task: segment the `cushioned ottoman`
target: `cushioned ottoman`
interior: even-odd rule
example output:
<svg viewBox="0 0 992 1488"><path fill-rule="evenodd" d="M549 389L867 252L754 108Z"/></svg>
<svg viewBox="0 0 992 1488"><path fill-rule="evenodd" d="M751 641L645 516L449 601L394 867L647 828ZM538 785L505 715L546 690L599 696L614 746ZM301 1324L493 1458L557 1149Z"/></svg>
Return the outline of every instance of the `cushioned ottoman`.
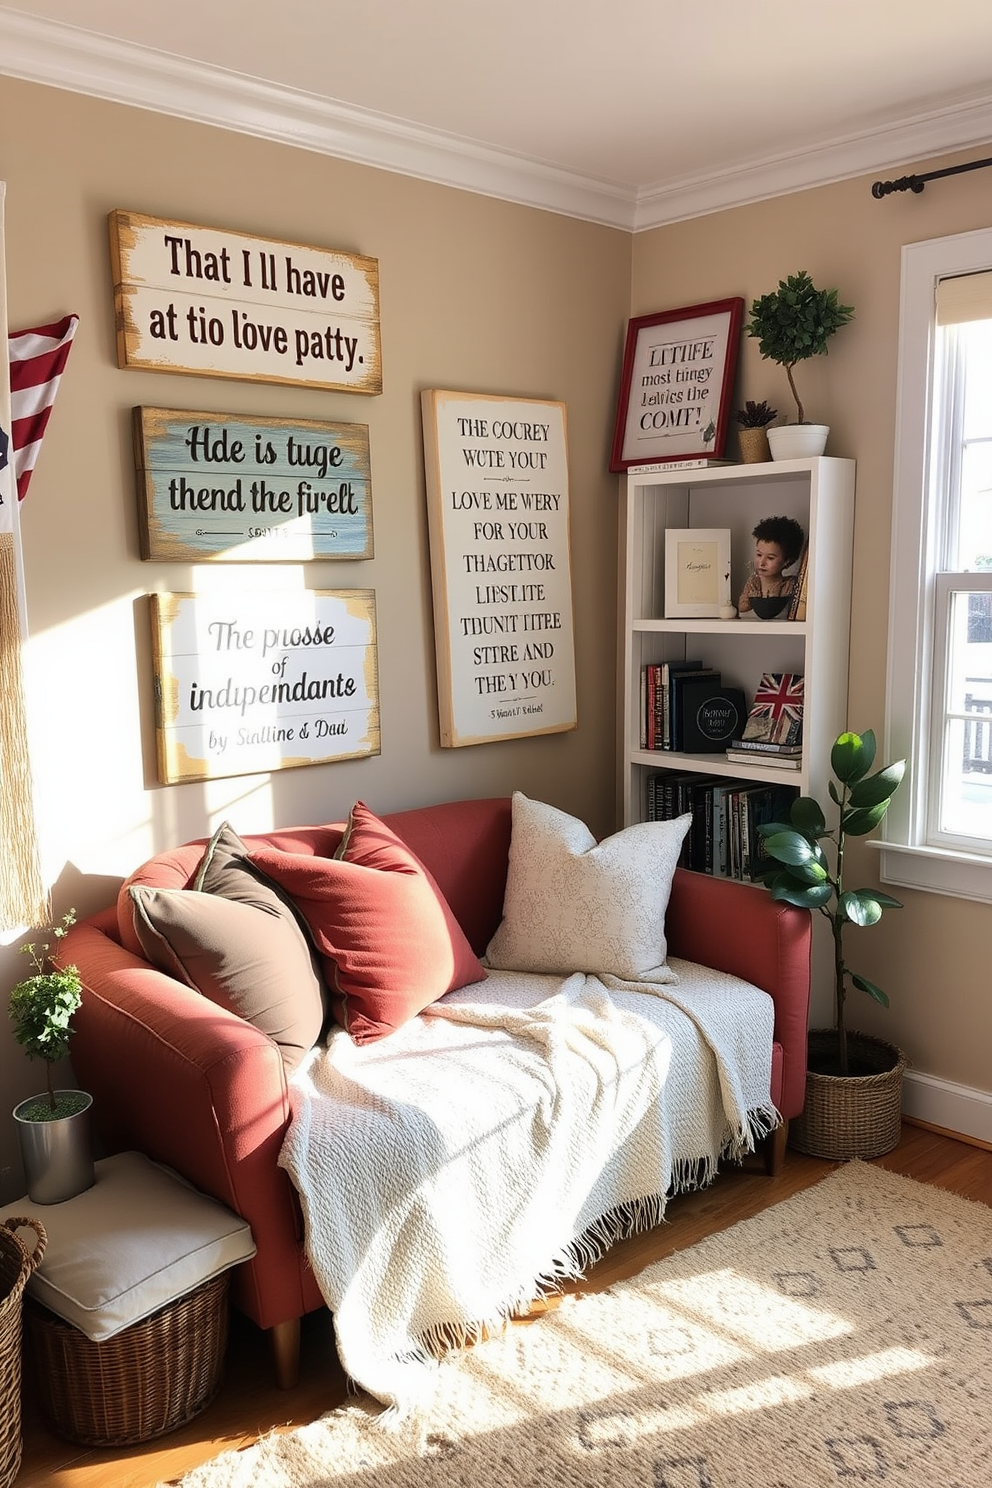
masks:
<svg viewBox="0 0 992 1488"><path fill-rule="evenodd" d="M29 1285L24 1311L26 1354L34 1368L42 1410L54 1431L70 1440L91 1445L123 1444L147 1440L183 1425L209 1403L220 1385L227 1334L229 1269L256 1253L250 1230L243 1220L138 1153L126 1152L97 1162L95 1186L69 1201L45 1207L43 1219L49 1246ZM0 1217L31 1212L23 1198L0 1212Z"/></svg>

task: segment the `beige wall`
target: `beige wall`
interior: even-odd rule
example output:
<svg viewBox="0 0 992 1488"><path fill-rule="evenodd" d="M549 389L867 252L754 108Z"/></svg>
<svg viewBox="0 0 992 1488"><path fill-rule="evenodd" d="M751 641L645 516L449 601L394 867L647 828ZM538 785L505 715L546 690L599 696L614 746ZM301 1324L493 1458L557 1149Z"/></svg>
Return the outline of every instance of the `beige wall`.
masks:
<svg viewBox="0 0 992 1488"><path fill-rule="evenodd" d="M981 175L968 174L928 185L922 195L905 194L874 201L869 176L709 216L637 236L633 245L632 314L739 294L747 301L774 288L779 279L804 267L821 287L838 287L842 302L855 305L856 320L837 335L827 356L796 369L809 419L832 426L827 453L857 459L857 483L849 725L859 731L871 727L883 737L886 672L887 617L901 245L989 225L989 182ZM848 932L847 959L888 992L892 1005L886 1014L855 991L850 1023L900 1043L920 1071L984 1091L991 1091L992 1008L988 972L992 908L923 892L896 890L906 906L869 931ZM786 418L796 418L784 372L759 357L755 341L743 339L737 398L767 398ZM877 883L877 856L864 844L854 844L848 858L856 882ZM938 168L965 156L918 164L920 171Z"/></svg>
<svg viewBox="0 0 992 1488"><path fill-rule="evenodd" d="M379 810L520 789L585 817L600 835L614 828L615 733L616 483L607 470L619 357L629 304L630 240L627 234L196 125L0 78L0 176L5 182L8 319L15 330L77 311L81 322L22 519L30 631L27 658L30 727L46 876L56 887L56 906L89 910L109 901L121 876L158 849L208 832L226 817L240 830L340 818L358 796ZM376 558L370 562L307 564L304 582L313 587L373 587L377 595L382 747L380 758L181 787L160 787L155 780L147 617L143 594L227 582L243 593L267 584L266 568L226 566L205 576L188 565L139 560L129 411L136 404L366 422L370 425ZM439 748L419 397L425 386L563 399L568 406L572 551L579 728L574 733L453 750ZM106 218L117 207L372 255L380 268L384 393L374 398L117 369ZM6 1017L0 1019L0 1083L7 1108L44 1082L13 1043ZM11 1121L0 1119L0 1200L23 1192ZM0 999L25 966L10 948L0 951Z"/></svg>
<svg viewBox="0 0 992 1488"><path fill-rule="evenodd" d="M924 194L873 201L867 177L635 236L216 130L0 78L0 177L7 182L7 296L14 330L77 310L82 320L22 521L30 626L27 661L30 726L45 868L60 910L73 903L82 913L109 901L121 876L156 849L206 832L226 817L242 830L341 816L359 795L378 810L519 788L584 816L600 835L614 827L616 643L616 481L606 473L625 317L739 293L749 300L801 266L856 306L857 318L820 362L800 369L809 416L832 424L829 452L858 459L858 487L850 724L882 731L900 250L902 243L987 225L987 183L978 175L930 185ZM142 597L151 590L196 589L194 568L139 561L129 416L135 404L368 422L372 448L376 557L371 563L308 564L304 580L314 587L374 587L378 604L382 755L369 760L175 788L155 784L147 616ZM457 750L439 749L419 405L424 386L561 398L568 404L579 727L573 734ZM380 261L385 392L376 398L117 370L105 217L115 207L371 254ZM856 1005L857 1024L899 1040L920 1070L987 1091L992 1019L985 964L992 910L906 890L906 908L856 942L858 965L891 992L891 1013ZM744 341L738 397L766 398L787 409L785 378ZM8 1105L37 1089L42 1072L22 1058L0 1018L0 1085ZM11 1123L0 1120L0 1202L23 1191ZM265 584L265 569L231 567L224 579L245 590ZM0 948L0 992L23 972L14 950ZM856 854L857 869L871 882L876 860L866 847Z"/></svg>

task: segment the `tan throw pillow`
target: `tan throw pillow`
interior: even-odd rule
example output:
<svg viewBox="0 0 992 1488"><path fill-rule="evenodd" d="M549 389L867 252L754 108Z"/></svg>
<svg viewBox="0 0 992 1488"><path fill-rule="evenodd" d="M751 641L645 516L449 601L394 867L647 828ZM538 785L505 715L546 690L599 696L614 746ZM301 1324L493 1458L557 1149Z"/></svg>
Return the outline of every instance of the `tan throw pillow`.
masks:
<svg viewBox="0 0 992 1488"><path fill-rule="evenodd" d="M512 800L512 829L503 917L484 958L490 968L567 975L578 972L649 982L675 982L677 978L666 964L665 917L675 868L692 817L687 814L673 821L639 823L598 842L582 822L549 805L536 802L517 792Z"/></svg>
<svg viewBox="0 0 992 1488"><path fill-rule="evenodd" d="M307 941L291 916L261 912L257 907L196 890L162 889L133 884L130 889L134 927L146 958L160 969L254 1025L277 1043L288 1073L320 1038L324 1017L321 984L315 972Z"/></svg>

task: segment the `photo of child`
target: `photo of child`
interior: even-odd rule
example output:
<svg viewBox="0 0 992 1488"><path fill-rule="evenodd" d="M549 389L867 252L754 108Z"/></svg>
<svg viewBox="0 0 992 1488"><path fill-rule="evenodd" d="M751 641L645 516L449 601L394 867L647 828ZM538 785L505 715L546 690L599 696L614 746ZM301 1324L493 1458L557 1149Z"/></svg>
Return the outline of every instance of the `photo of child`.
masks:
<svg viewBox="0 0 992 1488"><path fill-rule="evenodd" d="M738 607L739 613L744 614L752 610L752 600L756 598L783 599L792 595L796 582L796 575L784 572L797 563L801 556L805 539L803 528L794 519L783 516L763 518L751 531L755 542L753 570L739 598Z"/></svg>

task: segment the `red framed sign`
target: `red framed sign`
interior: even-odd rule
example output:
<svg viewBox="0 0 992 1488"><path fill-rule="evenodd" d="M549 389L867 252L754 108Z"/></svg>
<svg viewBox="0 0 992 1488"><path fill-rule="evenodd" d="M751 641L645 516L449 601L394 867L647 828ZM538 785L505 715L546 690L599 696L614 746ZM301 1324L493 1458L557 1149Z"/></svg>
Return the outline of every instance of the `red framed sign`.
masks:
<svg viewBox="0 0 992 1488"><path fill-rule="evenodd" d="M721 459L725 451L744 304L738 297L634 318L628 324L610 469L619 472L648 465L692 459Z"/></svg>

